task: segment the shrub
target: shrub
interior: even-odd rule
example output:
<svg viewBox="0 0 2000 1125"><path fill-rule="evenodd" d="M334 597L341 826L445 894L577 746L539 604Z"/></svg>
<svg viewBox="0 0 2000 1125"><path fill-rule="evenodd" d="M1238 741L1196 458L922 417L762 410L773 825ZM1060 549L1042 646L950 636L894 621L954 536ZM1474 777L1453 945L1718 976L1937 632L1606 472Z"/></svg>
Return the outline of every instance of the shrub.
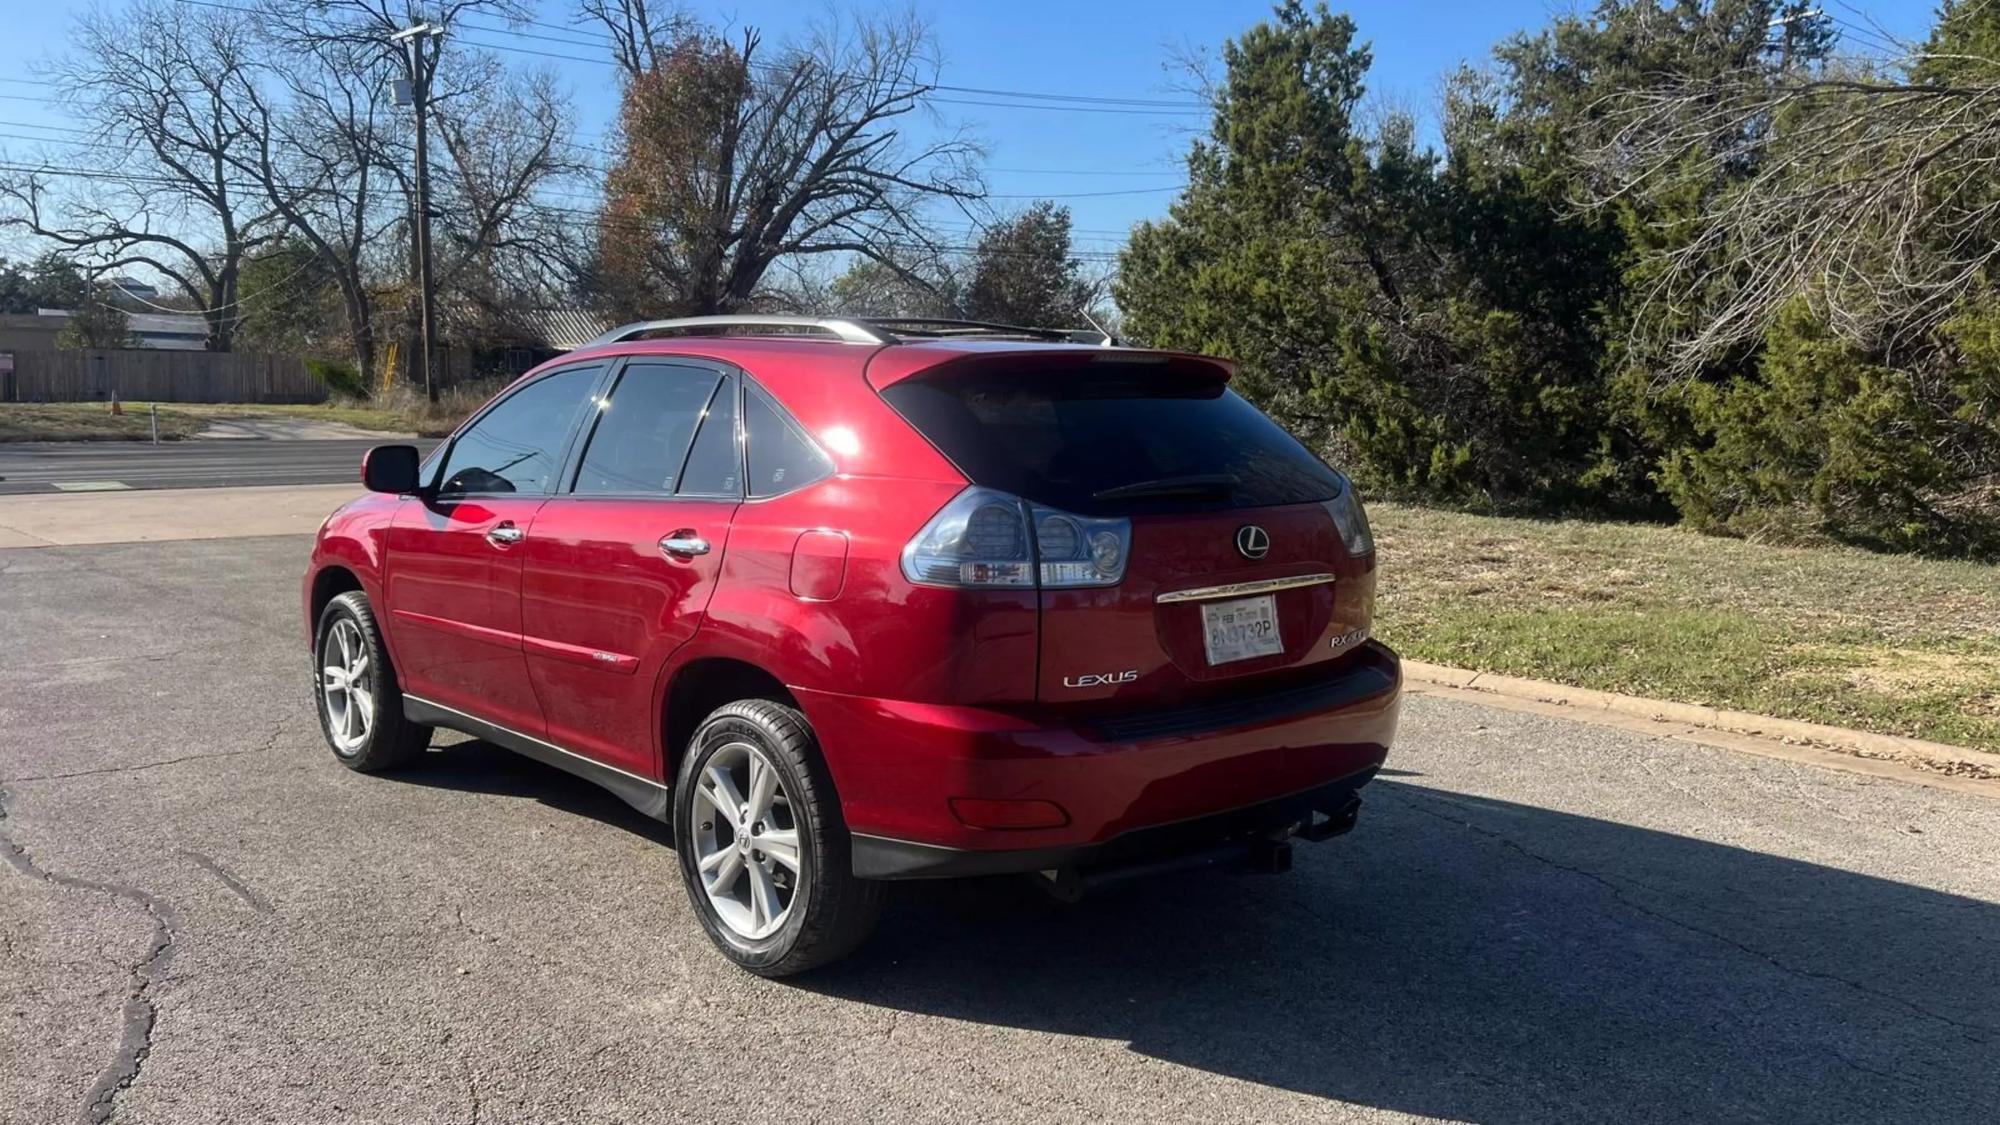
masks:
<svg viewBox="0 0 2000 1125"><path fill-rule="evenodd" d="M361 399L369 398L368 391L355 365L336 360L309 356L305 361L306 370L311 377L328 389L329 395L336 398Z"/></svg>
<svg viewBox="0 0 2000 1125"><path fill-rule="evenodd" d="M1698 442L1669 453L1659 479L1685 518L1699 528L1762 538L1821 536L1875 548L1943 554L2000 555L2000 514L1991 502L1991 477L2000 456L2000 436L1991 425L1994 380L1977 377L1978 362L1956 363L1954 349L1972 358L1997 339L1992 308L1967 311L1947 332L1962 339L1957 350L1940 340L1895 367L1857 352L1799 305L1775 322L1753 371L1729 381L1693 387L1686 402Z"/></svg>

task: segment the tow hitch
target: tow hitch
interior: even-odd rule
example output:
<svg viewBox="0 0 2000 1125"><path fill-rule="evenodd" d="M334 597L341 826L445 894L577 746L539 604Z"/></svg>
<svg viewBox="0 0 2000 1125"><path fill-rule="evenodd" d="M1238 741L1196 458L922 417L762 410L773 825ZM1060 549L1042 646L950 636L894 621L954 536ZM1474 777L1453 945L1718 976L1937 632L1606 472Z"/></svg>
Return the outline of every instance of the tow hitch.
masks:
<svg viewBox="0 0 2000 1125"><path fill-rule="evenodd" d="M1319 842L1351 831L1355 826L1362 801L1358 794L1351 794L1343 805L1334 810L1317 810L1309 815L1308 820L1298 833L1299 837L1312 842Z"/></svg>
<svg viewBox="0 0 2000 1125"><path fill-rule="evenodd" d="M1292 866L1291 826L1279 829L1253 840L1249 849L1249 862L1251 870L1265 874L1282 874L1290 871Z"/></svg>
<svg viewBox="0 0 2000 1125"><path fill-rule="evenodd" d="M1345 833L1355 828L1361 803L1359 795L1350 793L1335 807L1308 810L1303 820L1294 820L1249 837L1242 836L1202 849L1083 870L1072 867L1045 869L1028 876L1045 891L1062 902L1076 902L1088 891L1110 884L1140 877L1214 866L1233 866L1264 874L1282 874L1292 869L1294 839L1317 843Z"/></svg>

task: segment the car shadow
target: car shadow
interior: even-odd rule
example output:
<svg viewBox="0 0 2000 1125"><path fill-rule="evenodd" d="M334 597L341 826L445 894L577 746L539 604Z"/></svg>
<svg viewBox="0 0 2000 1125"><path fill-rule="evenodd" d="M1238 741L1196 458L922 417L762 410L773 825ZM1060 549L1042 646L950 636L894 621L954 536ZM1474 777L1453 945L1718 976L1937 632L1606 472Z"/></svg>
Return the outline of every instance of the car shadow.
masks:
<svg viewBox="0 0 2000 1125"><path fill-rule="evenodd" d="M671 827L645 815L596 784L488 742L440 730L433 745L425 754L392 775L397 782L427 787L532 799L553 809L593 819L672 847Z"/></svg>
<svg viewBox="0 0 2000 1125"><path fill-rule="evenodd" d="M1291 877L1207 873L1135 882L1067 909L1043 906L976 884L910 885L878 935L854 957L802 981L803 988L906 1012L1111 1041L1151 1058L1290 1091L1401 1112L1479 1121L1993 1121L2000 1091L2000 905L1624 824L1377 781L1355 833L1324 845L1302 845Z"/></svg>
<svg viewBox="0 0 2000 1125"><path fill-rule="evenodd" d="M1480 1122L1728 1120L1991 1122L2000 1094L2000 905L1851 872L1613 822L1378 779L1355 833L1323 845L1300 845L1296 870L1286 878L1208 871L1132 881L1062 906L1020 879L898 884L881 930L851 958L792 982L818 994L910 1013L1122 1043L1142 1056L1270 1087L1387 1110ZM474 740L435 750L398 778L416 784L525 797L671 844L670 831L587 782Z"/></svg>

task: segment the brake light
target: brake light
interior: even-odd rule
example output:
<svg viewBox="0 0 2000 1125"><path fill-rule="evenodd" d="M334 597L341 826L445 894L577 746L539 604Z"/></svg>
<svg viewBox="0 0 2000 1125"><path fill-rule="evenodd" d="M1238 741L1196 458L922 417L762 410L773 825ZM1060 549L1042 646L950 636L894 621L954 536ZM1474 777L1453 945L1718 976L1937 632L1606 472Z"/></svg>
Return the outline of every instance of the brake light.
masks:
<svg viewBox="0 0 2000 1125"><path fill-rule="evenodd" d="M1348 555L1356 558L1373 553L1375 548L1371 530L1365 511L1351 481L1343 476L1339 494L1322 504L1336 526Z"/></svg>
<svg viewBox="0 0 2000 1125"><path fill-rule="evenodd" d="M1087 517L1033 504L1005 492L970 486L942 508L906 546L902 555L902 568L907 579L918 584L955 587L1021 587L1066 588L1112 586L1122 581L1130 549L1131 521Z"/></svg>

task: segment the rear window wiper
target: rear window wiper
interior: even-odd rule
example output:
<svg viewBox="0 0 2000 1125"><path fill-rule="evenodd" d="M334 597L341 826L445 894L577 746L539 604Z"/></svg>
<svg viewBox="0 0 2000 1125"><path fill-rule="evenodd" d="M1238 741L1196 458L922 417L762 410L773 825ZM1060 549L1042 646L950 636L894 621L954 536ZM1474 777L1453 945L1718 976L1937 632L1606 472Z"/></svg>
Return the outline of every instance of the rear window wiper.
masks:
<svg viewBox="0 0 2000 1125"><path fill-rule="evenodd" d="M1225 495L1233 491L1240 483L1239 477L1229 474L1204 474L1161 478L1131 483L1094 492L1092 498L1102 500L1156 496L1201 495L1206 496Z"/></svg>

